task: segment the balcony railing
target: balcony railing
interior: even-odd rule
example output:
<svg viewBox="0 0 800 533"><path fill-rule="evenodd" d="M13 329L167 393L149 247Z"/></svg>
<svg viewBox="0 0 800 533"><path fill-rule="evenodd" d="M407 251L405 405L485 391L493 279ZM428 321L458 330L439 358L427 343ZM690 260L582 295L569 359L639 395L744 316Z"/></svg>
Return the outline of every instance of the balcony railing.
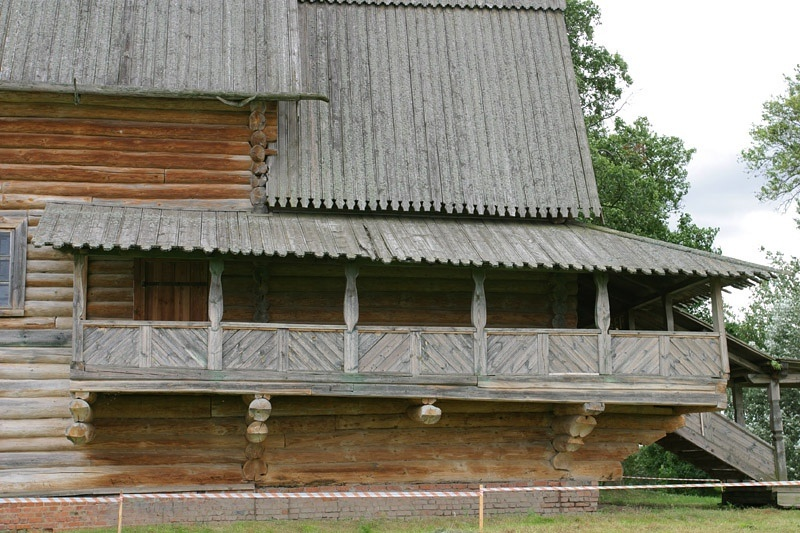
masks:
<svg viewBox="0 0 800 533"><path fill-rule="evenodd" d="M210 325L206 323L115 321L83 321L82 343L76 343L75 362L79 368L111 368L187 369L220 371L261 371L281 373L370 374L405 376L505 376L521 377L572 375L620 375L674 377L723 377L724 368L719 334L712 332L671 332L611 331L605 343L599 330L519 329L485 329L480 336L473 328L419 327L360 327L349 333L344 326L325 326L241 323L223 323L221 357L216 361L209 349Z"/></svg>

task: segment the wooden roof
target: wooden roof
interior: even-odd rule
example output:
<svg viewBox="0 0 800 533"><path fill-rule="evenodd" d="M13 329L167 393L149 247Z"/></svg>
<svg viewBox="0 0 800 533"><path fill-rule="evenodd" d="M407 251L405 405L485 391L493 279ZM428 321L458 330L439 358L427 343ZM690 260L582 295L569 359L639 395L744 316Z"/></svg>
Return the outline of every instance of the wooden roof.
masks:
<svg viewBox="0 0 800 533"><path fill-rule="evenodd" d="M290 29L296 26L297 0L153 0L141 1L119 0L3 0L0 4L0 82L6 87L73 91L76 84L78 92L131 93L144 95L279 96L289 99L315 96L306 94L298 73L297 37Z"/></svg>
<svg viewBox="0 0 800 533"><path fill-rule="evenodd" d="M446 7L471 8L489 8L546 9L564 10L566 6L566 0L301 0L299 1L310 3L365 4L403 6Z"/></svg>
<svg viewBox="0 0 800 533"><path fill-rule="evenodd" d="M717 255L581 223L550 224L528 220L382 215L346 215L315 212L281 212L265 215L242 211L214 211L68 203L48 203L34 236L34 245L110 250L119 249L199 251L272 256L308 256L371 260L380 262L437 263L460 265L623 272L636 274L720 276L734 285L771 277L774 272L769 268Z"/></svg>
<svg viewBox="0 0 800 533"><path fill-rule="evenodd" d="M284 110L283 129L267 187L270 206L345 207L350 209L401 210L531 216L597 214L600 208L562 12L550 9L562 2L379 2L354 3L316 2L299 4L298 22L303 54L302 77L330 98L330 103L301 102L298 111ZM408 5L448 4L540 6L530 9L436 9Z"/></svg>

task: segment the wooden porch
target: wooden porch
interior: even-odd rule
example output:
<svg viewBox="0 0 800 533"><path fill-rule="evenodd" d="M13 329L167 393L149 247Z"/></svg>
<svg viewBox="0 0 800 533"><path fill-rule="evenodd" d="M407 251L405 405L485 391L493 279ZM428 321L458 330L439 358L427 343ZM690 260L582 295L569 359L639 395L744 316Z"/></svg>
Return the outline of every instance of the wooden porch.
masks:
<svg viewBox="0 0 800 533"><path fill-rule="evenodd" d="M426 327L361 327L242 323L221 323L219 329L208 323L85 320L77 331L71 377L73 388L90 391L151 392L167 391L390 396L542 401L597 401L599 397L621 403L717 406L724 384L725 366L718 332L681 332L603 331L592 329L553 329Z"/></svg>

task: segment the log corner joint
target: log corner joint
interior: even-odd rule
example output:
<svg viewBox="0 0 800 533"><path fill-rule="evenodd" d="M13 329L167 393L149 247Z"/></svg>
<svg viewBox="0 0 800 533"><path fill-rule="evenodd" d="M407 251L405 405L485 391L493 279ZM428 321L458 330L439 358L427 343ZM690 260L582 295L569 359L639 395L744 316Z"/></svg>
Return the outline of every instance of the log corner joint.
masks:
<svg viewBox="0 0 800 533"><path fill-rule="evenodd" d="M69 408L73 421L66 429L65 434L66 438L77 446L88 444L94 439L95 433L95 428L92 422L94 416L91 405L96 399L96 393L90 392L77 391L72 393L73 398L70 403Z"/></svg>
<svg viewBox="0 0 800 533"><path fill-rule="evenodd" d="M248 424L245 435L248 444L245 449L245 462L242 466L242 473L244 481L260 482L266 479L268 467L265 461L265 452L266 448L264 442L268 434L267 421L271 414L272 408L269 395L263 394L253 394L255 395L242 397L248 405L246 420Z"/></svg>
<svg viewBox="0 0 800 533"><path fill-rule="evenodd" d="M605 404L601 402L588 402L581 404L557 406L553 412L554 416L551 423L551 428L554 435L551 443L556 453L552 459L552 466L558 470L568 470L571 454L581 448L584 444L584 440L595 428L597 424L596 416L602 413L605 409Z"/></svg>
<svg viewBox="0 0 800 533"><path fill-rule="evenodd" d="M421 400L420 405L413 405L408 408L406 412L408 417L413 421L427 425L432 425L437 423L441 419L442 413L441 409L433 405L436 400L431 398L426 398Z"/></svg>

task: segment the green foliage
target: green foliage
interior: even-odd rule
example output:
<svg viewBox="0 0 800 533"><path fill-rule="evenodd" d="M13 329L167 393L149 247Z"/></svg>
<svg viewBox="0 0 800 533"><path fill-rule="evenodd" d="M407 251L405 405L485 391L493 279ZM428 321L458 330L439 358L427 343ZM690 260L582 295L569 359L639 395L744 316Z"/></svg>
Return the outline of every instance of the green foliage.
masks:
<svg viewBox="0 0 800 533"><path fill-rule="evenodd" d="M762 122L751 129L751 146L740 154L752 174L762 175L766 181L762 187L759 198L772 200L783 199L787 204L796 201L800 213L800 65L797 65L793 76L784 76L788 87L785 93L763 104Z"/></svg>
<svg viewBox="0 0 800 533"><path fill-rule="evenodd" d="M706 473L684 461L674 454L664 449L657 444L652 444L641 447L639 451L626 459L623 463L624 472L626 476L632 476L683 479L703 479L708 477ZM683 493L701 493L707 489L698 489L690 491L682 490ZM632 480L634 484L647 483L651 482L639 482Z"/></svg>
<svg viewBox="0 0 800 533"><path fill-rule="evenodd" d="M781 271L777 278L761 284L754 289L750 307L745 311L741 320L728 328L736 336L773 356L783 358L800 358L800 258L785 258L781 253L769 253L772 266ZM800 479L800 389L781 388L781 399L788 474L791 479ZM744 389L745 421L749 429L768 442L772 441L769 421L769 407L765 389Z"/></svg>
<svg viewBox="0 0 800 533"><path fill-rule="evenodd" d="M685 147L681 139L656 133L647 119L642 116L630 124L617 117L611 129L604 120L614 116L622 93L632 82L627 65L619 54L613 54L593 41L595 26L600 23L600 9L590 0L568 0L565 14L572 57L589 135L589 141L605 225L623 231L687 246L712 251L717 229L700 227L693 223L690 215L683 212L681 203L689 187L686 168L695 150ZM675 221L674 230L670 226L670 221Z"/></svg>
<svg viewBox="0 0 800 533"><path fill-rule="evenodd" d="M600 125L604 119L608 118L614 114L616 105L625 89L632 83L627 64L619 54L610 52L604 47L594 42L594 28L600 24L600 9L590 0L567 0L567 8L565 14L569 42L572 52L572 59L576 73L579 92L587 124L591 128Z"/></svg>

